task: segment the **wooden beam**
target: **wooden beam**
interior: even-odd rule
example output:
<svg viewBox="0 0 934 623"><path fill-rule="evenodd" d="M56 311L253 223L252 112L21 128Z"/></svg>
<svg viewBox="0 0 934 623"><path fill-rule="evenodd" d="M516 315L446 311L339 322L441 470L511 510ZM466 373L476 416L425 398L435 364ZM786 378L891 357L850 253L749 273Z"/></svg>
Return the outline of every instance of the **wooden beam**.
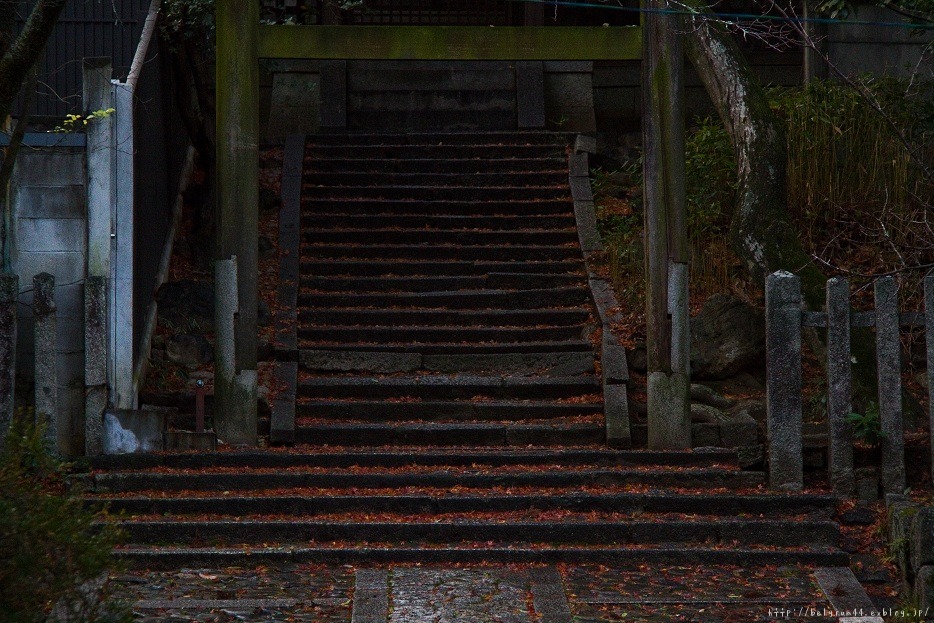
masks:
<svg viewBox="0 0 934 623"><path fill-rule="evenodd" d="M634 60L641 58L641 27L533 27L403 26L298 26L261 25L259 29L258 52L260 58L298 58L332 60Z"/></svg>

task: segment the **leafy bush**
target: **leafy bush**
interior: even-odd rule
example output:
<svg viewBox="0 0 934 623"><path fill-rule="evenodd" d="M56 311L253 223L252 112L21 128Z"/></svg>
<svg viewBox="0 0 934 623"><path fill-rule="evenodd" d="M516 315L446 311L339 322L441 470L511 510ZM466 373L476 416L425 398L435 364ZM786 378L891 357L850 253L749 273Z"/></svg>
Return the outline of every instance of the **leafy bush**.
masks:
<svg viewBox="0 0 934 623"><path fill-rule="evenodd" d="M725 234L729 229L737 184L735 158L729 137L720 120L709 118L697 120L697 125L686 136L685 176L689 234L692 239Z"/></svg>
<svg viewBox="0 0 934 623"><path fill-rule="evenodd" d="M0 622L21 623L59 621L78 622L123 620L112 610L106 613L102 601L102 588L112 561L112 550L118 540L118 530L111 524L98 525L101 514L87 510L68 482L67 466L53 457L45 448L41 427L34 425L31 412L21 411L14 419L0 455Z"/></svg>
<svg viewBox="0 0 934 623"><path fill-rule="evenodd" d="M881 443L884 434L881 429L881 424L880 415L877 407L874 402L868 402L864 414L854 413L849 414L848 419L853 426L853 434L856 439L874 447Z"/></svg>

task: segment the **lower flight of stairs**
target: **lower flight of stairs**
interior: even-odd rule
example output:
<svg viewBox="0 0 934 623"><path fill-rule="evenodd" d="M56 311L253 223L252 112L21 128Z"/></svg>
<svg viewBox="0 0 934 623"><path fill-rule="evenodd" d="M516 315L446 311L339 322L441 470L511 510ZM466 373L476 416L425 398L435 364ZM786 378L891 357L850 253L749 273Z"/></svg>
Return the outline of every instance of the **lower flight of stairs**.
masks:
<svg viewBox="0 0 934 623"><path fill-rule="evenodd" d="M565 137L541 133L312 136L294 169L301 170L299 268L294 349L279 352L284 366L293 366L295 391L293 446L265 450L99 458L95 462L89 503L107 503L128 534L120 556L146 566L206 565L285 561L341 563L414 562L629 562L845 565L832 495L768 493L762 472L740 470L734 451L655 452L604 448L603 400L592 340L595 325L570 194Z"/></svg>
<svg viewBox="0 0 934 623"><path fill-rule="evenodd" d="M833 517L835 499L829 495L765 493L762 473L739 470L730 451L686 452L615 451L595 447L551 446L539 448L343 448L297 447L289 451L229 452L101 459L93 478L93 501L107 503L124 528L129 542L117 554L133 563L150 567L236 564L299 561L330 563L427 562L621 562L846 565L847 555L837 548L839 528Z"/></svg>

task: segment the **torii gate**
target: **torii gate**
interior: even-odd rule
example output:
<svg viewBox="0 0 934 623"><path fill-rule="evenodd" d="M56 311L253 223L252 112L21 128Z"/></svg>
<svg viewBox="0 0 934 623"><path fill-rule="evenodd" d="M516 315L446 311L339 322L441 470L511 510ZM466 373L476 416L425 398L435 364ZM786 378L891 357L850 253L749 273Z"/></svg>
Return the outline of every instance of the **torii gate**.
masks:
<svg viewBox="0 0 934 623"><path fill-rule="evenodd" d="M215 427L221 439L231 444L252 445L256 444L258 225L259 59L511 61L637 60L643 58L643 110L652 111L644 124L645 142L648 312L649 324L649 447L690 447L690 423L687 409L686 326L687 294L683 186L683 100L681 80L682 56L672 24L676 17L651 11L642 19L647 32L656 33L643 42L643 27L483 27L461 26L298 26L260 25L259 0L218 0L216 9L217 67L217 230L219 252L224 272L237 283L237 301L232 301L219 276L216 282L217 333ZM667 0L648 0L648 8L665 8Z"/></svg>

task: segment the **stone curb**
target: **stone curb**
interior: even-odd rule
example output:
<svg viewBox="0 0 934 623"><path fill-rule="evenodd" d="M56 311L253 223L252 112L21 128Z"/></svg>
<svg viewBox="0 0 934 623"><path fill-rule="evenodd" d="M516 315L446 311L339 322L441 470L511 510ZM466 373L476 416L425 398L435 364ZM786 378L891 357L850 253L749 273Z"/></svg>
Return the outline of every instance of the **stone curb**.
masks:
<svg viewBox="0 0 934 623"><path fill-rule="evenodd" d="M601 329L600 351L606 426L606 441L611 447L628 448L633 446L628 405L627 386L629 379L625 349L613 333L612 324L619 316L619 305L609 283L596 274L593 266L592 254L606 250L597 228L593 191L590 184L588 152L595 152L595 142L591 137L577 136L574 152L569 157L569 178L579 239L587 267L590 298L597 312Z"/></svg>
<svg viewBox="0 0 934 623"><path fill-rule="evenodd" d="M874 614L876 609L873 603L849 567L830 567L815 570L814 576L818 584L837 614L840 623L884 623L883 618Z"/></svg>
<svg viewBox="0 0 934 623"><path fill-rule="evenodd" d="M297 367L291 354L297 352L297 307L300 276L300 242L302 177L306 139L304 135L293 134L287 137L284 150L281 189L282 204L279 227L280 263L278 298L279 310L275 319L277 341L276 350L285 353L284 361L275 361L274 376L278 385L284 385L287 390L273 399L270 427L270 442L277 444L289 444L294 442L295 430L295 396L297 380Z"/></svg>

